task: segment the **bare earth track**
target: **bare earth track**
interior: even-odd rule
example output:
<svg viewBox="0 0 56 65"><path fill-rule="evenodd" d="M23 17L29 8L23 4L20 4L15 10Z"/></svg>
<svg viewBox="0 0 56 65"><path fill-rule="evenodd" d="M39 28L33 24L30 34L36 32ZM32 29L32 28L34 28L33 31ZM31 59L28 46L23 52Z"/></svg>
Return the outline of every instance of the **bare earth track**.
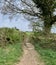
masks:
<svg viewBox="0 0 56 65"><path fill-rule="evenodd" d="M26 43L26 47L25 44L23 48L24 52L23 56L20 62L15 65L46 65L44 63L40 58L39 54L34 50L34 46L30 43Z"/></svg>

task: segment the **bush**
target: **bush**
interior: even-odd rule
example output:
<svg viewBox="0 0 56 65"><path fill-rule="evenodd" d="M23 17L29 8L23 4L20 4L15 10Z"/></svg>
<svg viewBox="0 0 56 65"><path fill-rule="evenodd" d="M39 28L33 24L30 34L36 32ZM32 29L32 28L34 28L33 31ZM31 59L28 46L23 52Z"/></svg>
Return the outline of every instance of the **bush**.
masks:
<svg viewBox="0 0 56 65"><path fill-rule="evenodd" d="M31 38L31 42L34 44L38 44L43 48L48 48L54 50L56 50L56 41L54 37L53 38L53 34L51 35L48 36L50 37L46 37L43 33L34 33Z"/></svg>
<svg viewBox="0 0 56 65"><path fill-rule="evenodd" d="M0 28L0 46L6 46L7 44L11 44L18 43L22 42L24 37L23 38L24 32L22 32L16 29L12 28Z"/></svg>

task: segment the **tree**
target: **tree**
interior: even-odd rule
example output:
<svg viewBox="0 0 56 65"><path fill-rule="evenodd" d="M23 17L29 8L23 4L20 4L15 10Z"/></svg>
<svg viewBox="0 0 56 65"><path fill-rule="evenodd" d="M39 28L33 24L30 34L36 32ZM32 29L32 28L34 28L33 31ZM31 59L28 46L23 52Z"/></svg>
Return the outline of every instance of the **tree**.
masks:
<svg viewBox="0 0 56 65"><path fill-rule="evenodd" d="M40 8L40 12L43 17L44 23L44 31L48 33L49 33L52 26L56 21L56 14L54 17L53 13L56 7L55 8L56 2L56 0L33 0L37 6L37 8Z"/></svg>
<svg viewBox="0 0 56 65"><path fill-rule="evenodd" d="M45 21L44 22L44 29L43 27L44 32L49 33L50 33L51 28L54 23L55 25L56 19L56 15L52 14L56 11L56 0L4 0L0 2L4 5L1 7L1 13L6 14L12 15L13 16L19 14L19 13L22 14L26 15L27 20L28 19L33 21L33 19L36 23L37 19L41 19L42 21L39 22ZM19 4L20 1L21 4ZM29 18L30 16L30 19Z"/></svg>

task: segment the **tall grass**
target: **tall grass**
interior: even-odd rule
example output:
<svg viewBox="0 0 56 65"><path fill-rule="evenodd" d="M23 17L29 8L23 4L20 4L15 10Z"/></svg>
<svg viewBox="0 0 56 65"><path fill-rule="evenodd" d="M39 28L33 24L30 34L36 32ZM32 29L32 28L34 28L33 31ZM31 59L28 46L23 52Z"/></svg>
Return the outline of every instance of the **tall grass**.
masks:
<svg viewBox="0 0 56 65"><path fill-rule="evenodd" d="M54 51L51 49L45 48L47 49L40 47L37 43L34 45L37 52L39 52L40 55L42 59L45 63L45 65L56 65L56 51Z"/></svg>
<svg viewBox="0 0 56 65"><path fill-rule="evenodd" d="M34 45L37 52L39 52L40 56L41 56L43 61L44 61L46 65L56 65L56 38L55 40L56 37L54 39L54 35L56 36L56 34L54 34L51 35L51 38L49 34L49 37L47 37L44 35L42 34L44 33L36 33L32 36L32 40L31 38L33 45Z"/></svg>
<svg viewBox="0 0 56 65"><path fill-rule="evenodd" d="M3 45L1 46L5 45L4 46L8 44L15 44L19 42L19 43L23 41L23 37L24 33L16 29L12 28L13 29L7 28L0 28L0 46Z"/></svg>
<svg viewBox="0 0 56 65"><path fill-rule="evenodd" d="M12 28L13 29L7 28L0 28L0 65L14 65L15 62L16 64L17 60L19 63L20 57L22 54L22 43L24 35L24 32L22 32L16 29Z"/></svg>
<svg viewBox="0 0 56 65"><path fill-rule="evenodd" d="M14 63L16 63L20 61L20 56L22 55L22 51L21 44L19 43L15 43L17 44L10 45L10 43L7 47L6 45L6 48L2 48L1 46L0 51L0 65L14 65Z"/></svg>

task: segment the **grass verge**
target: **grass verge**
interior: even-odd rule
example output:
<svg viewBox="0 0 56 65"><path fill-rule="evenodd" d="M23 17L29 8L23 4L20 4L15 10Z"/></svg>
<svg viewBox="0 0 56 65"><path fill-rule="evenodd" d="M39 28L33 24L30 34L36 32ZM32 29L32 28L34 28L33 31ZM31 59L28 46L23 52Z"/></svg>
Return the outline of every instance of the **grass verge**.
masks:
<svg viewBox="0 0 56 65"><path fill-rule="evenodd" d="M36 51L40 53L40 55L46 64L47 65L56 65L56 51L55 51L51 49L46 48L46 49L39 46L39 44L35 44L34 46L35 46Z"/></svg>
<svg viewBox="0 0 56 65"><path fill-rule="evenodd" d="M0 47L0 65L14 65L14 62L15 64L18 60L19 62L20 57L22 54L22 50L21 43L17 43L15 44L10 45L12 44L10 44L5 47L5 48Z"/></svg>

